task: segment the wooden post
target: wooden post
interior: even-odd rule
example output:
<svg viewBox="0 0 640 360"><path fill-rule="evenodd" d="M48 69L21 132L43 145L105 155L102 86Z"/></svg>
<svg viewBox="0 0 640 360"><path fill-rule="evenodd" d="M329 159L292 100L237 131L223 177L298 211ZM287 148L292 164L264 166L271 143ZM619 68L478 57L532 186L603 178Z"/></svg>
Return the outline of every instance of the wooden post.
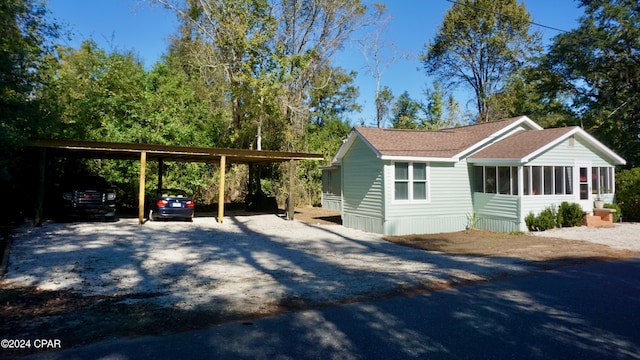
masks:
<svg viewBox="0 0 640 360"><path fill-rule="evenodd" d="M140 164L139 187L139 223L141 226L144 222L145 197L145 189L146 155L146 151L142 151L140 157Z"/></svg>
<svg viewBox="0 0 640 360"><path fill-rule="evenodd" d="M289 179L289 193L287 207L286 211L288 215L286 220L293 220L295 211L295 198L294 193L295 177L296 165L295 160L290 160Z"/></svg>
<svg viewBox="0 0 640 360"><path fill-rule="evenodd" d="M162 189L163 185L163 177L164 163L163 159L159 159L158 164L158 177L157 190L159 191Z"/></svg>
<svg viewBox="0 0 640 360"><path fill-rule="evenodd" d="M42 147L38 152L39 159L38 164L37 184L36 193L36 197L34 222L34 226L38 227L42 226L43 217L44 201L45 186L46 160L46 149Z"/></svg>
<svg viewBox="0 0 640 360"><path fill-rule="evenodd" d="M218 223L221 224L223 223L224 209L224 194L226 163L226 156L222 155L220 159L220 171L219 188L218 211Z"/></svg>

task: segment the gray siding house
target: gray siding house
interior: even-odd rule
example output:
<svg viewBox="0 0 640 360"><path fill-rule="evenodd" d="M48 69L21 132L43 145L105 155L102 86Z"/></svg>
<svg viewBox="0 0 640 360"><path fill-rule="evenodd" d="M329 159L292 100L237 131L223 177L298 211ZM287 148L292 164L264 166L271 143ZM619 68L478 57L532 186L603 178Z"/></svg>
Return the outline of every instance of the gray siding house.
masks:
<svg viewBox="0 0 640 360"><path fill-rule="evenodd" d="M478 228L501 232L526 231L525 216L531 211L538 213L548 206L558 205L564 201L578 203L588 212L592 212L594 199L614 202L614 167L626 163L623 159L579 127L544 129L527 117L523 116L482 124L432 131L367 128L355 127L336 154L330 166L323 168L323 207L342 211L343 226L370 232L392 235L451 232L460 231L473 225Z"/></svg>

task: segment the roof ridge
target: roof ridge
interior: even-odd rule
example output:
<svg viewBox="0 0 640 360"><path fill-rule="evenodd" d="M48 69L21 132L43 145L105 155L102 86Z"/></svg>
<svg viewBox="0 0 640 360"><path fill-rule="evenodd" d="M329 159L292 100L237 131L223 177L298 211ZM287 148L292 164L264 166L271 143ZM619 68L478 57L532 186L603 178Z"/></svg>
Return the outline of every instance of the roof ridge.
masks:
<svg viewBox="0 0 640 360"><path fill-rule="evenodd" d="M388 131L407 132L448 132L448 131L464 129L475 127L484 126L501 122L513 122L525 116L516 116L518 117L506 118L487 122L471 124L461 126L457 126L438 129L409 129L387 128L383 128L360 126L355 126L354 129L367 129Z"/></svg>

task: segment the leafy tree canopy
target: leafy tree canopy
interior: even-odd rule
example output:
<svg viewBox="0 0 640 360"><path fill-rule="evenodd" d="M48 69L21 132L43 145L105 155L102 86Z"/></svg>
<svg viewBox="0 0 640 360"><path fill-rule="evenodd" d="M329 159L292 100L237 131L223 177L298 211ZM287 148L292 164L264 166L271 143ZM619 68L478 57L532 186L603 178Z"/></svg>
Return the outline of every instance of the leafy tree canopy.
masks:
<svg viewBox="0 0 640 360"><path fill-rule="evenodd" d="M492 118L487 101L491 95L500 92L507 78L526 63L531 55L539 50L540 34L530 32L530 16L523 4L518 4L517 0L463 0L455 3L446 14L433 40L426 45L421 57L427 75L434 75L447 87L463 84L473 89L478 112L477 119L481 122L488 121Z"/></svg>
<svg viewBox="0 0 640 360"><path fill-rule="evenodd" d="M551 94L560 94L569 98L571 109L585 129L600 139L626 159L630 168L640 165L640 74L640 8L636 0L584 0L579 3L585 8L585 14L580 20L579 28L556 36L548 54L542 63L541 69L549 74L545 84Z"/></svg>

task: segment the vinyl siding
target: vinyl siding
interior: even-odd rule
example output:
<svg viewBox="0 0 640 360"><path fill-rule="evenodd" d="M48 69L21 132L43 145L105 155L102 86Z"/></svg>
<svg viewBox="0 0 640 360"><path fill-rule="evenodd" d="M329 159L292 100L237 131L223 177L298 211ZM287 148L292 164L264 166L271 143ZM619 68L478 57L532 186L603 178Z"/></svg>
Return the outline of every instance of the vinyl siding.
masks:
<svg viewBox="0 0 640 360"><path fill-rule="evenodd" d="M339 167L338 169L330 169L322 171L322 198L321 203L323 208L331 210L342 210L341 182L341 171Z"/></svg>
<svg viewBox="0 0 640 360"><path fill-rule="evenodd" d="M388 190L385 196L386 212L386 220L384 226L384 233L388 235L400 235L421 233L432 233L451 232L464 230L468 223L468 218L472 213L472 206L469 177L466 161L455 163L430 163L428 168L429 192L429 200L425 203L403 203L394 201L394 163L390 162L385 162L385 178Z"/></svg>
<svg viewBox="0 0 640 360"><path fill-rule="evenodd" d="M342 200L343 222L344 226L370 232L383 233L384 203L383 162L377 158L375 153L358 137L342 160L342 177L343 193Z"/></svg>
<svg viewBox="0 0 640 360"><path fill-rule="evenodd" d="M475 226L480 229L502 232L520 231L520 224L522 220L520 207L521 203L521 198L517 196L483 193L473 193L474 211L476 218L476 222Z"/></svg>
<svg viewBox="0 0 640 360"><path fill-rule="evenodd" d="M591 161L593 166L613 166L615 165L600 154L595 149L588 146L579 139L575 139L573 147L570 144L570 140L568 139L557 145L528 162L526 165L535 166L574 166L576 161Z"/></svg>

